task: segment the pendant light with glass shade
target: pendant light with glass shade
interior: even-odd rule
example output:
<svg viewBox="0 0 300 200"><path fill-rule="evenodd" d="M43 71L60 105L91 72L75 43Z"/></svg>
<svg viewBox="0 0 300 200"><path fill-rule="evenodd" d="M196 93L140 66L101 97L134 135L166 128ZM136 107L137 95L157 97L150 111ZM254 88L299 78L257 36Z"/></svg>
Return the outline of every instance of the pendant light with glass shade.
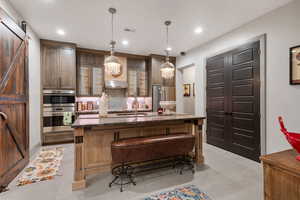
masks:
<svg viewBox="0 0 300 200"><path fill-rule="evenodd" d="M109 14L110 12L112 16L111 19L111 30L112 38L110 44L110 57L109 55L106 59L105 57L104 65L105 67L107 72L108 72L113 76L119 76L121 73L121 64L118 58L119 57L114 56L114 51L116 43L116 41L114 41L114 14L115 14L117 10L114 8L109 8Z"/></svg>
<svg viewBox="0 0 300 200"><path fill-rule="evenodd" d="M171 21L165 21L166 29L166 39L167 47L165 51L166 53L166 61L161 66L161 74L162 78L167 79L172 79L174 77L175 67L170 61L169 54L170 49L169 46L169 29L168 29L171 24Z"/></svg>

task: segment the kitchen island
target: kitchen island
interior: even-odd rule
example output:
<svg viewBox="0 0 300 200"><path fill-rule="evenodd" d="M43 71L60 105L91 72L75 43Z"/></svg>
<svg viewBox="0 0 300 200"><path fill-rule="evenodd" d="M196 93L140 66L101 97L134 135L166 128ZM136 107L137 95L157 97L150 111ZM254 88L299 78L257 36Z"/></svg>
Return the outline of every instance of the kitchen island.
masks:
<svg viewBox="0 0 300 200"><path fill-rule="evenodd" d="M130 113L128 114L109 114L108 117L103 118L99 118L98 115L82 115L76 120L72 126L74 129L74 139L75 143L74 158L74 179L72 187L73 190L81 189L86 187L86 176L94 174L99 174L105 172L110 171L112 167L111 148L111 143L116 140L121 139L137 137L146 137L150 136L183 133L195 135L196 140L194 153L195 160L197 164L203 164L204 160L202 148L202 127L204 118L196 116L184 114L176 114L157 115L157 113Z"/></svg>

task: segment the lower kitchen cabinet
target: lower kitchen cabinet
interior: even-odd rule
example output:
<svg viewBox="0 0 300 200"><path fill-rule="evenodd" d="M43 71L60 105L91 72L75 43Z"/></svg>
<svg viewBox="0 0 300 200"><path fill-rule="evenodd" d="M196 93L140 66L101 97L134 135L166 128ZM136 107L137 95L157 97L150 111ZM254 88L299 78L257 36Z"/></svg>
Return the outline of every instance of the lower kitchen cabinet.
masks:
<svg viewBox="0 0 300 200"><path fill-rule="evenodd" d="M62 143L66 143L73 142L74 140L74 135L73 131L66 131L64 132L59 132L43 133L43 145L55 144Z"/></svg>

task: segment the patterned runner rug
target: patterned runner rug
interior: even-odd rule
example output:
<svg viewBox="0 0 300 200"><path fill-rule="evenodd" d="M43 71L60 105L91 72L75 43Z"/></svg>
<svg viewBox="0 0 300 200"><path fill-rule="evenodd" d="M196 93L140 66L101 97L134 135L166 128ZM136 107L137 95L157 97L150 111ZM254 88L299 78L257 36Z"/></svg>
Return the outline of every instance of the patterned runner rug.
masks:
<svg viewBox="0 0 300 200"><path fill-rule="evenodd" d="M39 154L26 168L23 172L23 173L20 177L17 182L17 186L21 186L38 182L52 179L56 176L61 164L61 161L63 157L64 148L62 147L58 147L54 148L50 148L42 149L39 153Z"/></svg>
<svg viewBox="0 0 300 200"><path fill-rule="evenodd" d="M190 186L186 186L169 191L160 193L155 195L151 195L151 196L144 199L145 200L211 200L206 194L199 190L196 186L192 185L188 185Z"/></svg>

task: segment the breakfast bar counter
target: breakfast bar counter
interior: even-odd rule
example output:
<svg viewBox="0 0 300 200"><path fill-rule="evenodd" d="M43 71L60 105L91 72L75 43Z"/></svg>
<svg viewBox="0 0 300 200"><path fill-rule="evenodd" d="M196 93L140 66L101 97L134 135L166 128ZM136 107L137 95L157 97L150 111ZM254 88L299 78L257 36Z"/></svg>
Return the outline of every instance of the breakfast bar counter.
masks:
<svg viewBox="0 0 300 200"><path fill-rule="evenodd" d="M195 145L195 149L193 153L195 160L197 164L203 164L204 160L202 148L202 128L204 117L185 114L175 114L177 113L159 115L156 113L145 113L110 114L106 117L99 118L98 115L80 115L71 127L74 128L75 153L74 166L74 179L72 187L75 190L81 189L86 187L86 176L94 174L98 174L112 170L111 143L114 141L121 139L139 137L147 137L159 135L177 134L180 133L192 134L196 137Z"/></svg>

